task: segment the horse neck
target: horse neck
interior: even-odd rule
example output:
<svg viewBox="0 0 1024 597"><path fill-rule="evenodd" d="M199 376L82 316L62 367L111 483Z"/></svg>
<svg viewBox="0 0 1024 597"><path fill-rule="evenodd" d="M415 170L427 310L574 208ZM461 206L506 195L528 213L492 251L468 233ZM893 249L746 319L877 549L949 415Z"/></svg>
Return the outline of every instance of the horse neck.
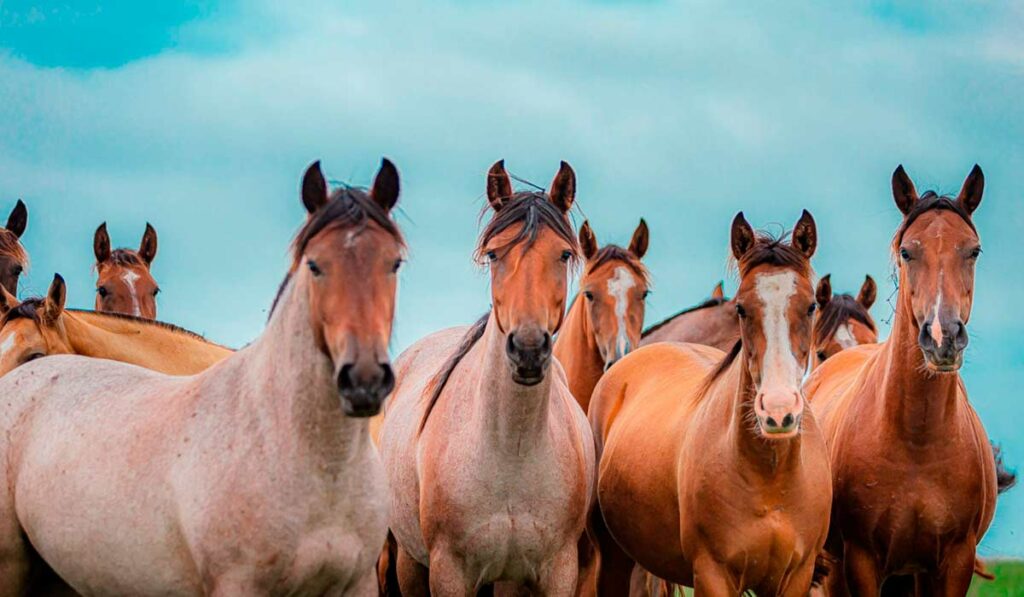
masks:
<svg viewBox="0 0 1024 597"><path fill-rule="evenodd" d="M908 286L901 282L892 331L883 352L874 363L873 375L868 378L869 387L881 387L881 414L884 423L903 437L909 437L921 440L948 434L947 424L952 417L956 417L960 382L959 374L937 374L929 372L926 368L918 339L919 330L915 323L909 292L904 291Z"/></svg>
<svg viewBox="0 0 1024 597"><path fill-rule="evenodd" d="M343 414L331 361L316 345L311 325L309 295L294 278L286 285L263 334L241 353L239 383L245 386L247 390L234 393L243 404L239 405L261 419L261 432L268 435L268 441L278 443L288 454L297 445L303 446L298 454L314 456L324 472L338 471L345 461L362 450L370 449L369 418L350 418Z"/></svg>
<svg viewBox="0 0 1024 597"><path fill-rule="evenodd" d="M554 356L564 368L571 392L586 412L594 388L603 373L604 363L596 342L590 319L586 314L585 300L578 295L567 315L554 347Z"/></svg>
<svg viewBox="0 0 1024 597"><path fill-rule="evenodd" d="M507 359L505 338L492 311L486 330L480 344L482 351L482 367L475 398L472 402L472 418L481 432L483 443L498 453L518 456L531 449L544 444L554 369L549 370L541 382L533 386L518 385L513 381Z"/></svg>

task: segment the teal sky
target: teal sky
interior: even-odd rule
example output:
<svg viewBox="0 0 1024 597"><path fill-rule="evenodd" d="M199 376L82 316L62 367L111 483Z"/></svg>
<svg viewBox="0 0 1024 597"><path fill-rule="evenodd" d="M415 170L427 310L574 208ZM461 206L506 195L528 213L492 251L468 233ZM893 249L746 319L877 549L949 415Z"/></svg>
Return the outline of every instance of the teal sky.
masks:
<svg viewBox="0 0 1024 597"><path fill-rule="evenodd" d="M157 228L161 244L153 271L162 288L159 318L202 332L214 340L239 347L258 335L285 267L287 242L305 216L297 193L303 168L318 157L331 179L369 184L383 154L394 160L402 174L401 221L413 252L402 277L395 351L438 328L470 322L488 306L487 279L471 260L487 167L501 157L517 175L546 186L562 158L578 173L578 204L602 241L626 242L641 215L651 224L651 247L647 260L656 280L647 315L650 323L705 298L718 279L735 288L725 269L729 219L741 209L755 225L791 225L806 207L820 226L816 271L831 274L836 290L855 290L867 272L881 283L875 318L890 319L889 240L900 220L888 187L892 170L902 162L919 188L954 193L976 161L986 173L986 196L975 217L986 250L979 264L967 364L963 372L975 407L1011 465L1024 465L1019 399L1010 389L1024 387L1024 322L1018 306L1024 283L1020 267L1024 221L1019 175L1024 169L1024 8L977 2L720 3L716 2L393 2L28 2L0 1L0 209L4 217L18 197L28 203L31 219L24 240L34 264L22 283L22 296L43 293L56 270L68 279L70 306L92 307L92 232L105 219L115 245L137 246L147 220ZM997 518L982 547L983 556L1024 555L1024 488L1001 498Z"/></svg>

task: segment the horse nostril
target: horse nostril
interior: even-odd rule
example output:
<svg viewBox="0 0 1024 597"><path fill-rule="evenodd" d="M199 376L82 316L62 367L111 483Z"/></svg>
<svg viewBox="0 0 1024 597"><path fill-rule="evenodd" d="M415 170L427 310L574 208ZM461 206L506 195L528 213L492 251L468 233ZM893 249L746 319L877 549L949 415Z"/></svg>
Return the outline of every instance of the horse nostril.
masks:
<svg viewBox="0 0 1024 597"><path fill-rule="evenodd" d="M779 427L779 426L773 417L769 416L767 417L766 418L766 426L770 428L775 428Z"/></svg>
<svg viewBox="0 0 1024 597"><path fill-rule="evenodd" d="M354 387L351 374L354 365L350 363L342 366L338 373L337 384L339 389L343 391L350 390Z"/></svg>
<svg viewBox="0 0 1024 597"><path fill-rule="evenodd" d="M786 414L783 419L782 424L782 428L787 428L793 425L794 421L794 416L791 414Z"/></svg>
<svg viewBox="0 0 1024 597"><path fill-rule="evenodd" d="M382 378L380 384L380 394L382 397L388 395L393 390L395 383L395 378L393 370L389 363L384 363L381 365L382 373Z"/></svg>

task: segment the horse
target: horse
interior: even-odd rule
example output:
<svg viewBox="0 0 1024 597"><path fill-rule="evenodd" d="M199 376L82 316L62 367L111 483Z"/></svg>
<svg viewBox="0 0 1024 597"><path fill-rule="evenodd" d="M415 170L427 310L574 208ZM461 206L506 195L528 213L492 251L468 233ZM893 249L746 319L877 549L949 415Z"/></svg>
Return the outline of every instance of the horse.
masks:
<svg viewBox="0 0 1024 597"><path fill-rule="evenodd" d="M564 369L571 391L585 413L593 390L602 373L638 345L644 317L645 300L649 293L650 276L642 261L649 243L649 230L642 218L627 249L610 243L600 248L588 221L579 230L578 238L585 262L578 293L571 303L565 322L554 343L554 356Z"/></svg>
<svg viewBox="0 0 1024 597"><path fill-rule="evenodd" d="M8 480L0 494L0 595L27 593L32 565L49 569L82 594L195 594L226 595L285 594L376 595L374 563L386 536L386 480L368 432L368 418L378 412L395 379L387 355L394 311L397 273L406 249L402 236L390 214L400 192L397 169L385 159L370 191L346 187L330 193L318 162L308 167L300 194L309 216L292 243L292 263L273 304L265 332L250 345L195 376L169 376L118 362L74 356L55 356L30 362L0 379L5 406L0 415L0 475Z"/></svg>
<svg viewBox="0 0 1024 597"><path fill-rule="evenodd" d="M552 357L552 337L564 321L568 271L580 251L567 215L575 196L575 173L564 161L547 192L515 192L502 160L488 172L487 197L494 214L480 235L475 256L489 266L493 309L472 326L440 331L416 342L396 360L397 387L385 410L379 443L391 490L390 528L397 543L397 575L402 595L475 595L480 589L526 590L535 594L563 596L574 593L578 576L577 543L583 532L592 493L594 473L593 441L585 416L571 393L561 366Z"/></svg>
<svg viewBox="0 0 1024 597"><path fill-rule="evenodd" d="M819 280L816 290L816 299L818 304L817 317L815 321L812 348L812 370L829 358L842 350L865 344L873 344L878 342L878 333L876 324L870 313L870 308L874 304L877 294L877 287L873 278L867 274L856 298L849 294L833 294L831 286L830 273Z"/></svg>
<svg viewBox="0 0 1024 597"><path fill-rule="evenodd" d="M0 286L12 295L16 295L19 278L28 265L28 255L19 241L27 226L28 214L26 205L19 198L10 214L5 228L0 229Z"/></svg>
<svg viewBox="0 0 1024 597"><path fill-rule="evenodd" d="M737 595L751 589L759 595L805 596L810 589L817 559L825 541L831 504L828 454L814 415L805 405L800 386L808 360L815 308L810 260L817 246L816 225L805 210L792 232L790 242L755 233L741 212L734 218L731 231L732 252L741 278L733 305L740 323L740 339L728 353L698 344L659 343L634 350L606 372L594 390L589 416L596 440L598 457L597 504L590 521L590 532L600 550L597 595L626 595L635 563L668 582L693 586L697 595Z"/></svg>
<svg viewBox="0 0 1024 597"><path fill-rule="evenodd" d="M736 317L735 304L724 296L723 284L719 282L714 289L709 299L695 306L679 312L645 330L642 335L640 346L644 346L658 342L677 342L696 343L714 347L725 352L729 351L739 337L739 327Z"/></svg>
<svg viewBox="0 0 1024 597"><path fill-rule="evenodd" d="M0 377L19 366L48 355L74 354L129 363L171 375L190 375L204 370L232 354L233 350L208 341L199 335L174 325L120 314L65 309L66 289L64 279L58 274L54 278L45 297L28 299L20 301L0 287Z"/></svg>
<svg viewBox="0 0 1024 597"><path fill-rule="evenodd" d="M111 250L111 241L104 221L96 230L94 236L94 252L96 259L95 269L98 277L97 282L95 308L97 312L119 313L149 319L155 319L157 314L156 299L160 289L151 272L151 265L157 253L157 233L151 224L147 224L138 250L123 248Z"/></svg>
<svg viewBox="0 0 1024 597"><path fill-rule="evenodd" d="M891 244L900 280L891 335L885 343L846 349L826 361L807 379L806 392L830 446L834 499L828 549L843 565L829 579L829 594L879 595L883 587L929 595L965 595L975 570L976 547L992 521L998 485L993 450L958 373L968 341L967 326L973 300L975 264L981 253L980 240L972 218L983 197L984 175L976 164L955 199L930 191L920 196L902 165L892 175L893 197L904 218Z"/></svg>

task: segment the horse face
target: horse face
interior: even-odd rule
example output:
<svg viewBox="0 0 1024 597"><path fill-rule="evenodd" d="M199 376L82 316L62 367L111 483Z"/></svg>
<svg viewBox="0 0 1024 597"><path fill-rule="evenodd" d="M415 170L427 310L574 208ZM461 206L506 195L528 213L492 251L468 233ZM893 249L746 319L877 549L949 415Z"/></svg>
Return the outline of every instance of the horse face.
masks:
<svg viewBox="0 0 1024 597"><path fill-rule="evenodd" d="M63 279L56 275L45 299L30 299L21 304L5 290L0 290L0 365L0 377L19 366L36 359L53 354L70 354L74 353L63 327L62 318L66 293Z"/></svg>
<svg viewBox="0 0 1024 597"><path fill-rule="evenodd" d="M829 358L841 351L858 345L878 342L877 330L872 325L867 325L861 318L873 322L869 311L875 300L877 292L876 284L871 276L867 276L856 299L846 293L833 297L829 274L819 280L816 292L816 298L818 305L816 322L814 327L813 352L811 359L812 370L816 368Z"/></svg>
<svg viewBox="0 0 1024 597"><path fill-rule="evenodd" d="M23 248L20 243L20 238L27 225L27 209L23 202L19 200L10 215L5 228L0 229L0 286L12 295L16 295L19 277L27 265L27 257Z"/></svg>
<svg viewBox="0 0 1024 597"><path fill-rule="evenodd" d="M311 321L317 344L333 363L337 385L344 412L349 416L364 417L377 415L384 400L394 387L395 379L388 353L396 300L398 272L405 250L400 237L368 218L363 226L328 225L309 241L296 267L297 284L308 287ZM393 165L385 159L370 195L387 213L398 199L398 174ZM310 177L319 177L322 184L312 186L327 191L317 163L310 167L304 187L304 202L315 211L321 203L308 197Z"/></svg>
<svg viewBox="0 0 1024 597"><path fill-rule="evenodd" d="M148 223L138 251L127 249L112 250L105 222L96 231L94 237L94 251L96 258L97 281L95 309L99 312L116 313L151 319L156 319L156 297L161 290L150 272L150 266L156 254L157 240L155 229Z"/></svg>
<svg viewBox="0 0 1024 597"><path fill-rule="evenodd" d="M851 318L842 323L830 337L822 339L815 338L812 368L815 368L829 358L845 349L864 344L878 343L878 336L876 332L861 322Z"/></svg>
<svg viewBox="0 0 1024 597"><path fill-rule="evenodd" d="M801 263L792 265L761 264L743 273L735 300L748 371L756 389L753 405L753 411L762 435L769 438L790 438L798 433L804 405L801 387L808 360L816 302L809 277L810 269L805 260L810 258L816 247L816 231L813 219L806 211L793 230L793 246L802 254ZM733 250L741 261L746 251L743 246L752 246L754 233L740 214L733 226Z"/></svg>
<svg viewBox="0 0 1024 597"><path fill-rule="evenodd" d="M915 323L919 331L917 338L928 370L941 373L957 371L962 364L964 351L968 343L967 324L972 309L975 266L981 250L979 237L968 222L952 209L931 209L920 214L903 232L895 249L898 257L901 289L906 289ZM984 182L982 171L976 166L967 178L955 203L969 216L980 203ZM907 213L911 213L919 197L901 166L894 175L893 183L898 205Z"/></svg>

